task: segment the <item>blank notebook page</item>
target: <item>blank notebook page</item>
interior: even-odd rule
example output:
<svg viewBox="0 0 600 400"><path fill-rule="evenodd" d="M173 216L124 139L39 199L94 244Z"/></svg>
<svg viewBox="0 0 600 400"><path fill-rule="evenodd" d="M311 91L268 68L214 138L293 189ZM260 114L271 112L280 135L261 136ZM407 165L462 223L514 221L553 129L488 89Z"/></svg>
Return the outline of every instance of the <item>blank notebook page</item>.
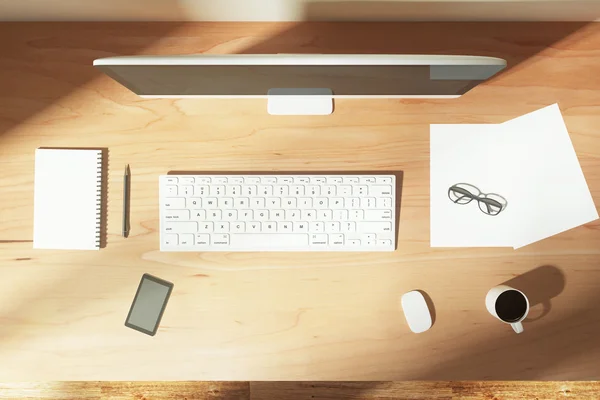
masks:
<svg viewBox="0 0 600 400"><path fill-rule="evenodd" d="M34 234L33 247L39 249L98 250L100 243L100 233L102 150L50 149L37 149L35 156L34 213Z"/></svg>

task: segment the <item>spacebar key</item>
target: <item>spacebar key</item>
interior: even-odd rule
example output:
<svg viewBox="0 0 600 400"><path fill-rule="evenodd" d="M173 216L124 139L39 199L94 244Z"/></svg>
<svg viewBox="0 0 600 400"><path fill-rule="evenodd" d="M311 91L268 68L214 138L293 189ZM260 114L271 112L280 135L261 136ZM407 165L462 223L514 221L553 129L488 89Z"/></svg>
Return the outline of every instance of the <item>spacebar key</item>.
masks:
<svg viewBox="0 0 600 400"><path fill-rule="evenodd" d="M241 248L251 250L255 249L260 250L270 249L277 250L277 249L302 248L308 247L309 242L309 238L308 234L258 234L230 234L230 247L237 248Z"/></svg>

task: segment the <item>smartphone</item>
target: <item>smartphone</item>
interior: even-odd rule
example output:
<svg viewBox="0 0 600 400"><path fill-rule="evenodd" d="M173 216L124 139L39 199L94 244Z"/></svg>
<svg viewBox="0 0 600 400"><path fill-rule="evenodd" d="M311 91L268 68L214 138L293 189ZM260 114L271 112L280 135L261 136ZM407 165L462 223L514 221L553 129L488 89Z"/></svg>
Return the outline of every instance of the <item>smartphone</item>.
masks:
<svg viewBox="0 0 600 400"><path fill-rule="evenodd" d="M171 283L148 274L144 274L139 285L125 322L125 326L149 335L154 336L158 329L163 314L174 285Z"/></svg>

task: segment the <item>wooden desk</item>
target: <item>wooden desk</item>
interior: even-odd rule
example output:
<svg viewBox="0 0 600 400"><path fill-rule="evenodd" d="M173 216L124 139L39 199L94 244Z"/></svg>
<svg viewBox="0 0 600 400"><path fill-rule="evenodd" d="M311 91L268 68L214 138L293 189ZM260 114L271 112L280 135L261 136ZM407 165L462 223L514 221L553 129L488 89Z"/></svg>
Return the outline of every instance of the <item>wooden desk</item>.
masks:
<svg viewBox="0 0 600 400"><path fill-rule="evenodd" d="M600 201L600 24L237 24L4 23L0 25L0 329L0 380L260 380L557 379L597 379L600 373L600 224L596 222L521 249L430 249L429 244L428 123L498 123L559 101L592 194ZM158 252L158 176L170 170L227 170L404 170L398 249L392 253L373 254L245 253L178 254ZM142 100L91 67L94 58L123 54L149 54L264 52L388 52L459 53L501 56L509 60L512 68L458 100L338 100L334 114L326 117L276 117L267 115L265 100ZM109 147L107 247L98 252L32 250L32 230L34 149L40 146ZM144 271L176 283L158 334L151 338L122 326L139 280ZM488 288L523 274L521 281L539 303L521 336L488 315L483 304ZM409 332L398 305L401 293L417 288L427 291L435 303L436 322L432 330L419 336ZM127 162L132 168L132 231L128 240L121 237L122 170ZM552 308L539 318L545 301Z"/></svg>

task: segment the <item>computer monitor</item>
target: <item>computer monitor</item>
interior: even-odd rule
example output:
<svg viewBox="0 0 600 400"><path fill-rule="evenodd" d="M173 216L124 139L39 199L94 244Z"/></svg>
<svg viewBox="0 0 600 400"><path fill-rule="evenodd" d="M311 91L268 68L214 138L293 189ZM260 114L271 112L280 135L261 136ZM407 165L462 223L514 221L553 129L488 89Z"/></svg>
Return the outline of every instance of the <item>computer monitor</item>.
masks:
<svg viewBox="0 0 600 400"><path fill-rule="evenodd" d="M251 98L269 98L269 112L276 114L322 114L331 113L331 98L457 98L505 68L506 60L491 57L442 55L352 55L295 54L253 55L240 55L130 56L96 59L93 65L138 95L148 98L196 98L200 97Z"/></svg>

